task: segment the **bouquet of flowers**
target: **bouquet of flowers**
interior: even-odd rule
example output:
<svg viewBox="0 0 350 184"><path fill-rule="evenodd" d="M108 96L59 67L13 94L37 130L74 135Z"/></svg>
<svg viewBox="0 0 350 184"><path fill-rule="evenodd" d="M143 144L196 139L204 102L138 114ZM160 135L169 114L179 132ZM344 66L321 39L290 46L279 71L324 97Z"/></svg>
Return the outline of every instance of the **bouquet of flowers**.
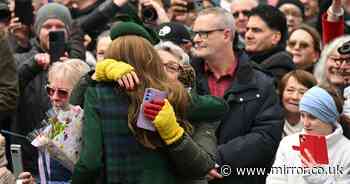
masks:
<svg viewBox="0 0 350 184"><path fill-rule="evenodd" d="M83 110L78 106L72 108L68 111L59 110L57 111L51 110L47 112L47 118L42 121L44 127L34 131L29 135L32 139L32 145L39 148L45 152L49 153L49 156L58 161L65 167L73 172L74 164L79 160L79 153L81 148L82 138L82 126Z"/></svg>

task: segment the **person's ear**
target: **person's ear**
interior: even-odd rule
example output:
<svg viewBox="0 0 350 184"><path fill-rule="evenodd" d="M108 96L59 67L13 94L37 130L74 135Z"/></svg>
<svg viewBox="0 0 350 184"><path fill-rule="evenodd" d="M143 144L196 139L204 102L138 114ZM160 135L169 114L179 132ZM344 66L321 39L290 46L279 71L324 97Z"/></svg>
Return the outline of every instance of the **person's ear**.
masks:
<svg viewBox="0 0 350 184"><path fill-rule="evenodd" d="M274 31L272 37L272 43L273 45L277 45L280 41L282 38L282 36L280 32L278 31Z"/></svg>
<svg viewBox="0 0 350 184"><path fill-rule="evenodd" d="M229 39L233 40L233 39L232 36L233 38L232 31L228 29L227 29L225 29L224 32L224 39Z"/></svg>

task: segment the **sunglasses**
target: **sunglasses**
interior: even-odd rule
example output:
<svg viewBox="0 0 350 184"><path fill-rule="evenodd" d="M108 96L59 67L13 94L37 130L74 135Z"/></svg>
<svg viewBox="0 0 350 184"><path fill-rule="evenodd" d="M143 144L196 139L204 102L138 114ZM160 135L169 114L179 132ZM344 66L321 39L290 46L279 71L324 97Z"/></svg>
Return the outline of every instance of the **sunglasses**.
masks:
<svg viewBox="0 0 350 184"><path fill-rule="evenodd" d="M251 15L251 11L247 10L242 10L244 11L239 11L232 13L232 14L234 18L238 18L240 13L242 13L244 16L249 17Z"/></svg>
<svg viewBox="0 0 350 184"><path fill-rule="evenodd" d="M297 42L299 44L299 48L304 49L308 48L309 46L310 48L310 44L306 42L302 41L299 42L295 41L288 41L288 44L287 42L288 47L293 48L297 45Z"/></svg>
<svg viewBox="0 0 350 184"><path fill-rule="evenodd" d="M67 89L57 88L53 88L48 85L46 85L46 89L47 93L50 97L54 96L55 93L57 93L57 96L60 98L68 98L69 94L69 90Z"/></svg>

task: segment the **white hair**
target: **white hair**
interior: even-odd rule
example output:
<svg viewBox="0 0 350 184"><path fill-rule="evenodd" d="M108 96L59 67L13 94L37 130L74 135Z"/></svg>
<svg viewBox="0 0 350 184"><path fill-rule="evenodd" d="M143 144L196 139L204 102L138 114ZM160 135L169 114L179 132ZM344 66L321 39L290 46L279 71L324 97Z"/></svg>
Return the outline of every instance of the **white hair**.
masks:
<svg viewBox="0 0 350 184"><path fill-rule="evenodd" d="M161 50L166 51L170 53L176 57L180 59L180 63L178 63L182 65L189 64L190 62L189 56L185 53L183 49L172 42L170 41L164 41L166 42L161 42L154 46L155 49L157 50Z"/></svg>
<svg viewBox="0 0 350 184"><path fill-rule="evenodd" d="M326 63L328 59L329 56L341 46L345 43L345 42L350 41L350 36L343 36L337 38L327 45L326 45L321 53L321 56L319 60L316 64L313 72L315 77L320 84L329 84L329 81L327 80L326 73Z"/></svg>

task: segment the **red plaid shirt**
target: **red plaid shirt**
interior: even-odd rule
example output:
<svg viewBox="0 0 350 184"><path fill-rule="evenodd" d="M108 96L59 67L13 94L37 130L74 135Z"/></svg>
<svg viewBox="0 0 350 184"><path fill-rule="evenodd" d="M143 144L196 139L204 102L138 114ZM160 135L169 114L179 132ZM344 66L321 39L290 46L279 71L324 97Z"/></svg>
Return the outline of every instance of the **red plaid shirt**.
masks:
<svg viewBox="0 0 350 184"><path fill-rule="evenodd" d="M210 69L207 63L205 63L204 68L204 69L208 76L208 84L210 92L211 95L219 97L223 97L225 92L230 86L232 82L233 81L237 66L238 60L237 56L235 59L236 62L232 63L223 75L216 74L210 70Z"/></svg>

